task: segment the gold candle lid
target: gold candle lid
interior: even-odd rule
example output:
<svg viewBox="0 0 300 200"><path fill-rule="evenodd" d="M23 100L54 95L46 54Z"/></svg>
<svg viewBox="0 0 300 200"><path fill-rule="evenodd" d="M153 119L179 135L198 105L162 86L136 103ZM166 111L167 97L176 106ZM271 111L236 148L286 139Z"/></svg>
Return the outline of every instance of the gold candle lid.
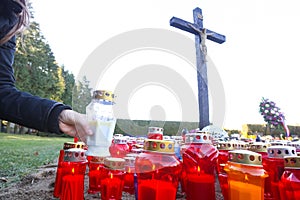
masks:
<svg viewBox="0 0 300 200"><path fill-rule="evenodd" d="M86 159L85 150L78 148L70 148L72 149L68 149L64 151L64 161L69 162L84 162L88 161Z"/></svg>
<svg viewBox="0 0 300 200"><path fill-rule="evenodd" d="M124 157L125 163L125 165L130 166L134 166L135 164L136 157Z"/></svg>
<svg viewBox="0 0 300 200"><path fill-rule="evenodd" d="M287 169L300 169L300 156L288 156L284 157L284 167Z"/></svg>
<svg viewBox="0 0 300 200"><path fill-rule="evenodd" d="M96 163L104 164L102 163L104 163L104 159L107 157L99 156L92 156L91 161L91 162Z"/></svg>
<svg viewBox="0 0 300 200"><path fill-rule="evenodd" d="M107 101L114 102L115 95L110 91L106 90L95 90L93 93L93 98L96 99L102 99Z"/></svg>
<svg viewBox="0 0 300 200"><path fill-rule="evenodd" d="M252 144L250 144L250 146L249 150L260 153L263 152L267 153L267 148L271 146L271 144L269 143L259 142L255 142Z"/></svg>
<svg viewBox="0 0 300 200"><path fill-rule="evenodd" d="M262 159L261 154L257 153L247 150L233 150L228 152L228 161L242 164L246 165L250 165L261 166L262 164Z"/></svg>
<svg viewBox="0 0 300 200"><path fill-rule="evenodd" d="M117 170L124 170L125 166L125 160L121 158L110 157L106 157L104 160L104 166L105 166L110 169Z"/></svg>
<svg viewBox="0 0 300 200"><path fill-rule="evenodd" d="M286 156L297 156L296 150L295 147L290 146L286 146L279 145L275 146L271 146L267 148L268 153L268 157L271 158L282 158L282 159Z"/></svg>
<svg viewBox="0 0 300 200"><path fill-rule="evenodd" d="M166 140L147 139L146 139L145 142L144 146L144 150L147 151L163 153L168 153L172 154L175 153L174 146L175 145L174 141Z"/></svg>
<svg viewBox="0 0 300 200"><path fill-rule="evenodd" d="M195 143L201 143L212 144L212 138L210 133L201 131L199 131L195 133L187 133L185 136L185 142L186 144Z"/></svg>
<svg viewBox="0 0 300 200"><path fill-rule="evenodd" d="M63 150L65 150L73 148L77 148L84 149L86 147L85 143L81 142L73 143L75 142L65 142L63 148Z"/></svg>
<svg viewBox="0 0 300 200"><path fill-rule="evenodd" d="M222 142L222 141L217 144L217 149L220 150L226 150L230 151L228 150L233 150L237 149L237 143L231 141L229 142Z"/></svg>

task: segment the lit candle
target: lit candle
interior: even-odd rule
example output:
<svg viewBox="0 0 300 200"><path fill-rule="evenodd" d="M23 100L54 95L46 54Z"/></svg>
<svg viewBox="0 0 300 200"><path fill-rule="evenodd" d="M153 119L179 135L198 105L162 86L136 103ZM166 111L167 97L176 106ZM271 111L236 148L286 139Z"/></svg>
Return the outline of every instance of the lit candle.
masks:
<svg viewBox="0 0 300 200"><path fill-rule="evenodd" d="M73 142L66 142L65 144L64 142L63 148L60 152L58 160L58 167L57 167L55 183L53 195L54 197L59 198L61 194L62 178L66 172L65 171L67 170L63 170L64 165L65 166L64 162L65 150L67 150L73 148L79 148L84 149L85 145L84 143L80 142L75 143Z"/></svg>
<svg viewBox="0 0 300 200"><path fill-rule="evenodd" d="M228 191L229 197L228 195L229 200L245 200L243 199L252 200L264 200L264 179L268 176L263 168L260 154L251 151L245 150L235 150L233 151L228 151L229 155L227 164L226 164L224 169L228 175Z"/></svg>
<svg viewBox="0 0 300 200"><path fill-rule="evenodd" d="M152 139L161 140L163 139L163 128L157 127L149 127L148 130L148 136L147 134L148 139Z"/></svg>
<svg viewBox="0 0 300 200"><path fill-rule="evenodd" d="M121 200L122 198L122 194L124 183L124 170L125 160L121 158L116 158L108 157L110 158L105 158L104 163L104 168L105 176L101 181L101 199L104 200Z"/></svg>
<svg viewBox="0 0 300 200"><path fill-rule="evenodd" d="M268 152L268 156L265 160L264 169L268 172L269 176L268 183L269 185L266 187L271 189L270 190L268 198L269 198L273 200L280 200L279 185L278 186L281 177L284 171L284 157L287 156L297 156L295 147L289 146L278 145L272 146L271 146L267 148Z"/></svg>
<svg viewBox="0 0 300 200"><path fill-rule="evenodd" d="M62 184L62 192L60 200L83 200L84 198L84 175L79 174L75 174L74 167L72 170L72 174L70 175L66 175L63 177Z"/></svg>
<svg viewBox="0 0 300 200"><path fill-rule="evenodd" d="M137 185L138 189L137 191L139 200L172 200L176 199L176 193L178 185L179 179L180 174L182 169L182 165L175 155L174 146L174 141L147 139L145 142L144 148L145 152L140 154L136 158L135 167L138 181Z"/></svg>
<svg viewBox="0 0 300 200"><path fill-rule="evenodd" d="M124 186L123 191L128 193L132 195L135 193L134 182L135 166L135 162L136 156L134 157L124 157L125 161L125 169Z"/></svg>
<svg viewBox="0 0 300 200"><path fill-rule="evenodd" d="M105 174L103 170L104 164L104 158L106 157L96 157L92 156L90 159L89 164L89 171L88 175L89 179L89 186L88 193L93 194L100 192L101 184L100 185L101 178L102 180L105 175Z"/></svg>
<svg viewBox="0 0 300 200"><path fill-rule="evenodd" d="M185 147L182 149L183 165L185 172L186 173L182 183L186 194L187 200L215 200L215 173L217 165L218 151L212 144L211 139L211 135L206 132L198 132L194 133L190 133L186 134L185 141Z"/></svg>
<svg viewBox="0 0 300 200"><path fill-rule="evenodd" d="M282 174L281 179L278 185L279 185L280 196L282 200L286 199L291 200L295 200L300 199L300 156L288 156L284 157L284 173Z"/></svg>
<svg viewBox="0 0 300 200"><path fill-rule="evenodd" d="M84 196L84 178L86 167L87 161L85 155L85 150L76 148L72 148L72 149L65 150L64 157L63 167L62 188L60 199L63 200L83 200Z"/></svg>

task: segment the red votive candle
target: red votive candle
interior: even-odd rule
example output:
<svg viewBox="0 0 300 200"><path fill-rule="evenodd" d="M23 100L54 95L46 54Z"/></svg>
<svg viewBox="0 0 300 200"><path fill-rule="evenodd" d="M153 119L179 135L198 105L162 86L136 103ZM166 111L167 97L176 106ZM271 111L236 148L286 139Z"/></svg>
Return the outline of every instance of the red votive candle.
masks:
<svg viewBox="0 0 300 200"><path fill-rule="evenodd" d="M163 138L163 130L165 129L158 127L149 127L148 130L148 136L147 134L148 139L153 139L162 140Z"/></svg>
<svg viewBox="0 0 300 200"><path fill-rule="evenodd" d="M179 177L181 173L182 167L181 163L175 155L174 146L174 141L157 140L151 139L146 139L144 147L145 152L139 154L136 158L135 167L137 175L138 185L138 199L143 200L172 200L176 199L176 192L178 187Z"/></svg>
<svg viewBox="0 0 300 200"><path fill-rule="evenodd" d="M125 160L121 158L118 158L108 157L104 159L104 177L101 181L101 199L104 200L121 200L122 198L122 194L124 183L124 179L125 171L124 173Z"/></svg>
<svg viewBox="0 0 300 200"><path fill-rule="evenodd" d="M295 200L300 199L300 157L298 156L286 156L288 157L284 157L285 162L284 163L284 171L281 177L281 181L279 182L279 186L280 196L282 200L288 199L289 200Z"/></svg>
<svg viewBox="0 0 300 200"><path fill-rule="evenodd" d="M217 165L218 152L217 148L212 145L211 140L212 139L210 134L206 132L199 132L193 133L186 134L185 143L186 146L184 151L182 153L183 161L183 165L186 175L182 183L185 184L186 196L187 200L215 200L215 173Z"/></svg>
<svg viewBox="0 0 300 200"><path fill-rule="evenodd" d="M126 156L129 152L129 145L127 143L127 139L124 137L115 137L113 140L113 141L109 148L109 151L111 155L111 157L115 157L122 158Z"/></svg>
<svg viewBox="0 0 300 200"><path fill-rule="evenodd" d="M286 146L279 145L275 146L271 146L267 148L268 150L268 156L265 160L265 163L264 168L267 172L269 176L269 180L268 184L270 184L271 185L265 187L270 187L271 189L270 193L268 197L268 198L276 200L280 200L279 185L278 186L281 177L284 171L284 157L287 156L296 156L296 151L295 147L290 146Z"/></svg>
<svg viewBox="0 0 300 200"><path fill-rule="evenodd" d="M74 148L66 150L65 149L65 153L63 167L62 188L60 200L83 200L84 198L84 178L86 167L87 162L85 154L85 150L81 149Z"/></svg>
<svg viewBox="0 0 300 200"><path fill-rule="evenodd" d="M123 191L128 193L132 195L135 194L134 182L135 166L136 155L132 157L128 156L124 157L125 161L125 169L124 186ZM130 155L134 155L132 154L127 154Z"/></svg>
<svg viewBox="0 0 300 200"><path fill-rule="evenodd" d="M89 174L88 172L89 180L89 186L88 193L93 194L100 192L101 185L100 183L101 179L103 179L105 174L103 169L104 165L104 158L106 157L98 157L92 156L88 159L89 161L89 165L88 163L89 169Z"/></svg>
<svg viewBox="0 0 300 200"><path fill-rule="evenodd" d="M219 142L217 146L219 154L218 152L217 169L217 170L219 182L223 196L224 200L228 200L228 185L227 174L225 170L224 169L226 162L227 164L228 158L228 151L235 150L236 143L235 143L231 141L229 142Z"/></svg>
<svg viewBox="0 0 300 200"><path fill-rule="evenodd" d="M264 169L269 168L265 165L267 165L266 160L268 157L268 155L267 148L271 146L271 144L269 143L259 142L255 142L252 144L250 144L249 150L257 153L261 154L262 158L262 164L264 168ZM271 190L271 181L269 176L265 178L264 189L264 200L273 200L273 198Z"/></svg>
<svg viewBox="0 0 300 200"><path fill-rule="evenodd" d="M56 173L56 178L54 188L53 196L57 198L59 198L61 193L62 179L63 175L64 175L63 171L64 161L64 155L65 150L73 148L79 148L83 149L85 145L83 144L85 143L77 142L79 143L70 142L66 142L65 144L64 142L63 148L60 152L58 160L58 165Z"/></svg>

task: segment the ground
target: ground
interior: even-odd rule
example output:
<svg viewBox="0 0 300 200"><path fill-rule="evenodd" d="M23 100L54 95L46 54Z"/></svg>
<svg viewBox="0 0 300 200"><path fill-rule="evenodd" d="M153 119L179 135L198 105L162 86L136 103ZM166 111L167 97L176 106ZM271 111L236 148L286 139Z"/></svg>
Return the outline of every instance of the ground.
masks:
<svg viewBox="0 0 300 200"><path fill-rule="evenodd" d="M42 166L37 172L30 174L25 177L19 182L8 187L4 189L0 189L0 200L56 200L58 199L53 197L54 183L55 183L56 171L57 166L54 164L52 165ZM89 200L100 199L100 195L98 194L92 195L87 193L88 181L88 177L86 174L85 183L85 200ZM220 192L219 184L216 182L216 200L224 200ZM135 200L134 195L128 195L127 193L123 193L122 200ZM178 197L177 200L184 200L184 197Z"/></svg>

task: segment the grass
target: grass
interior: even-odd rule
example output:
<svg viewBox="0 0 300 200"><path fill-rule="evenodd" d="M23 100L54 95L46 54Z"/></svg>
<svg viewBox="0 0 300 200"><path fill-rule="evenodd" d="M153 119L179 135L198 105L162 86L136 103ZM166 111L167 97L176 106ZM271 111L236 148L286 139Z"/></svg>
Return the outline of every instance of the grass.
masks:
<svg viewBox="0 0 300 200"><path fill-rule="evenodd" d="M8 184L15 181L20 180L23 176L32 172L36 169L43 165L51 163L59 156L59 150L62 149L65 142L72 141L72 138L46 137L35 136L29 135L22 135L12 134L0 133L0 178L3 177L8 179Z"/></svg>

